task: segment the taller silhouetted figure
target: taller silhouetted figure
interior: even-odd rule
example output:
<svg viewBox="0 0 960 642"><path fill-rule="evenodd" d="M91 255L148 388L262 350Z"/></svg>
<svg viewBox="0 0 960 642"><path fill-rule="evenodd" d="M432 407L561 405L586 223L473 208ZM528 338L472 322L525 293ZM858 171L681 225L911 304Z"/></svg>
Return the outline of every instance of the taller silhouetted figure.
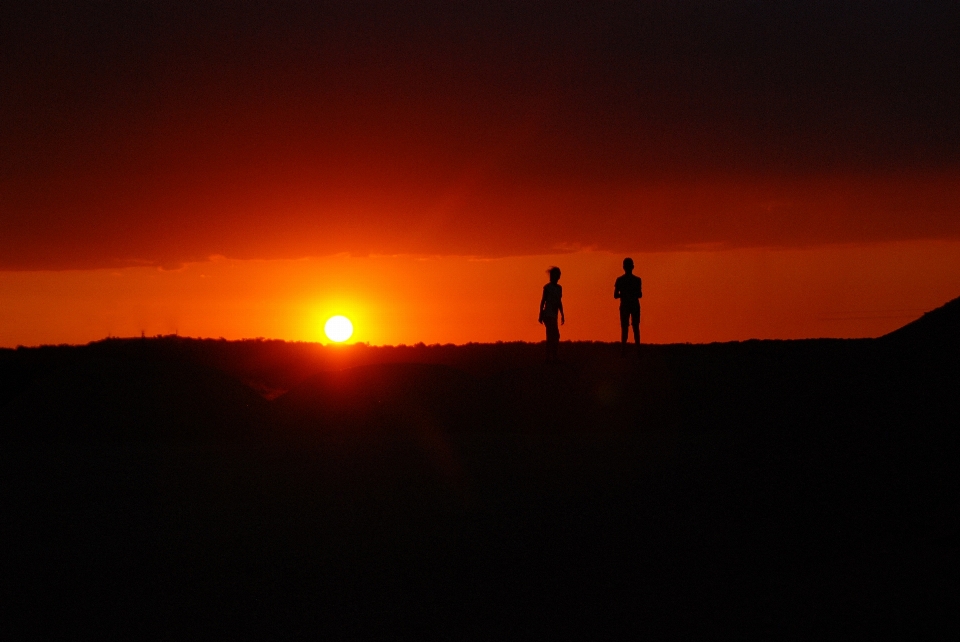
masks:
<svg viewBox="0 0 960 642"><path fill-rule="evenodd" d="M546 327L546 342L547 360L553 360L557 358L560 336L557 318L559 312L561 325L565 323L565 319L562 302L562 287L558 283L561 273L560 268L553 266L548 271L550 282L544 285L540 305L540 309L538 321Z"/></svg>
<svg viewBox="0 0 960 642"><path fill-rule="evenodd" d="M628 257L623 260L624 274L617 278L615 283L614 298L620 300L621 348L621 354L625 355L628 336L628 326L632 326L636 345L640 345L640 304L639 300L642 296L642 284L641 279L633 274L634 266L634 260Z"/></svg>

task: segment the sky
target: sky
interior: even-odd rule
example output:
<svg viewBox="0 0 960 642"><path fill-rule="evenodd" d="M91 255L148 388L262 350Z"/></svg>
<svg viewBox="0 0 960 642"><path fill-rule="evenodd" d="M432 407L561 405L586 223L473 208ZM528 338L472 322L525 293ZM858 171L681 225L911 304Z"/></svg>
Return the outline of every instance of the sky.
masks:
<svg viewBox="0 0 960 642"><path fill-rule="evenodd" d="M561 265L569 318L563 338L615 341L619 330L611 288L624 255L634 256L644 283L644 336L654 342L879 335L960 294L960 6L951 2L674 2L202 2L3 3L0 20L0 345L75 342L140 332L321 341L322 317L336 312L355 317L358 342L391 343L538 340L542 332L532 315L549 265Z"/></svg>

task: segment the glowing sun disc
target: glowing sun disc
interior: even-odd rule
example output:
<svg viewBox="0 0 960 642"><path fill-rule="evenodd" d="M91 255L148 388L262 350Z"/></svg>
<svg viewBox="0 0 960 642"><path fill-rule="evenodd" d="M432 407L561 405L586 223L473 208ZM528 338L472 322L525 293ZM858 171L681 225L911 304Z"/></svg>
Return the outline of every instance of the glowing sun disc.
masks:
<svg viewBox="0 0 960 642"><path fill-rule="evenodd" d="M353 333L353 326L350 320L344 316L340 315L336 315L328 319L325 324L324 329L326 336L331 340L335 342L341 342L345 341L351 337Z"/></svg>

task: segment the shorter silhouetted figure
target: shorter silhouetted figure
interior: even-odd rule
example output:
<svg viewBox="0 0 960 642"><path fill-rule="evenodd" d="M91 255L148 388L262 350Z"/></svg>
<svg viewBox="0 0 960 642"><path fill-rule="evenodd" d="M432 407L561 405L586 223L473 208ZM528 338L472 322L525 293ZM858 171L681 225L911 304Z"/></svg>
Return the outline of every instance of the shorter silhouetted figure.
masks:
<svg viewBox="0 0 960 642"><path fill-rule="evenodd" d="M557 359L560 336L557 318L558 312L560 317L560 325L564 324L565 320L562 302L562 287L558 283L561 273L560 268L553 266L548 271L550 281L543 288L538 321L546 327L546 341L547 361Z"/></svg>
<svg viewBox="0 0 960 642"><path fill-rule="evenodd" d="M622 356L626 354L626 345L628 337L628 326L632 326L636 345L639 347L640 341L640 304L639 300L642 296L642 284L641 279L633 274L634 262L630 257L623 259L623 268L625 273L616 279L614 294L614 299L620 299L621 351Z"/></svg>

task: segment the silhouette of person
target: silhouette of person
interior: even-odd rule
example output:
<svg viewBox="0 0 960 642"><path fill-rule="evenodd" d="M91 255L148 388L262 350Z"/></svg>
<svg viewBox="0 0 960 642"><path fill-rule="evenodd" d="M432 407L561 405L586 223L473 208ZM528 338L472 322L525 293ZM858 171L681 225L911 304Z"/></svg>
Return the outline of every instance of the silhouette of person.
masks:
<svg viewBox="0 0 960 642"><path fill-rule="evenodd" d="M624 274L617 278L615 283L614 298L620 300L621 350L622 355L626 355L626 345L628 337L628 326L632 326L636 345L640 345L640 304L639 300L642 296L642 284L641 279L633 274L634 264L633 259L628 257L623 260Z"/></svg>
<svg viewBox="0 0 960 642"><path fill-rule="evenodd" d="M565 319L562 302L562 287L558 284L561 274L560 268L553 266L548 271L550 282L544 285L542 294L538 322L546 327L546 342L547 360L553 360L557 358L560 336L557 318L559 312L561 325L565 323Z"/></svg>

